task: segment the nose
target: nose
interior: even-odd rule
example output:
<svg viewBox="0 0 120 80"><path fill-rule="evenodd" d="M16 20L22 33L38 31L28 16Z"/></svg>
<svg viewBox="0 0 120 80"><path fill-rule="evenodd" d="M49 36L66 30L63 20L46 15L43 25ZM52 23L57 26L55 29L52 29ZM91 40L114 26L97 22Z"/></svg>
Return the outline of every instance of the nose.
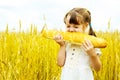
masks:
<svg viewBox="0 0 120 80"><path fill-rule="evenodd" d="M69 28L70 33L71 32L74 32L74 28L70 27L72 28Z"/></svg>

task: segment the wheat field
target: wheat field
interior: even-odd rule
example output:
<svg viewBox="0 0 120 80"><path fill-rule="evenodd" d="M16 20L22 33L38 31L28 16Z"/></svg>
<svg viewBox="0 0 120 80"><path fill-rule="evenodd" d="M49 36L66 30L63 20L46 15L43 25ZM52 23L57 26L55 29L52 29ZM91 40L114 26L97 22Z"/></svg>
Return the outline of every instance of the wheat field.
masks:
<svg viewBox="0 0 120 80"><path fill-rule="evenodd" d="M36 27L34 27L29 30L25 32L20 30L21 31L15 32L9 32L8 28L7 26L6 31L0 32L0 80L59 80L60 78L60 76L61 68L56 65L56 61L57 53L59 49L59 45L54 41L50 39L48 39L41 37L41 33L39 31L38 32ZM94 72L95 80L120 80L120 38L120 32L116 30L116 31L111 32L109 31L101 32L103 31L96 32L97 36L98 36L107 40L108 44L109 45L105 48L101 48L102 54L100 57L100 58L102 62L102 67L100 71L98 72L92 71Z"/></svg>

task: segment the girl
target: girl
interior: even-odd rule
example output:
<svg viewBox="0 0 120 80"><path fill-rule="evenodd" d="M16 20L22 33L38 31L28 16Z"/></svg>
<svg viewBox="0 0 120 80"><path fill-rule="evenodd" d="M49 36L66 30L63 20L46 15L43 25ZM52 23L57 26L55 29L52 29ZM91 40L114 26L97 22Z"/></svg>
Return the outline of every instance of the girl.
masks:
<svg viewBox="0 0 120 80"><path fill-rule="evenodd" d="M92 44L89 40L85 40L82 44L83 45L80 45L68 43L64 41L62 36L60 35L56 35L54 38L55 41L60 45L60 49L58 53L57 64L62 67L62 69L61 80L94 80L93 74L92 72L92 68L97 71L99 71L101 67L101 63L99 57L99 56L101 53L99 49L95 49ZM89 11L87 9L83 8L74 8L68 12L65 16L64 18L64 22L66 26L66 31L71 32L80 32L91 35L96 36L92 29L91 24L91 15Z"/></svg>

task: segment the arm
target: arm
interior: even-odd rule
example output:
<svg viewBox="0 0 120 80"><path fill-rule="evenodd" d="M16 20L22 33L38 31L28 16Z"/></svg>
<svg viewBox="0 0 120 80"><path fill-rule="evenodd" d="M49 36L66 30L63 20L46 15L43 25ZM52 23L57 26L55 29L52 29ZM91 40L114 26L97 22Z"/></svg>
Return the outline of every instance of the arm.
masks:
<svg viewBox="0 0 120 80"><path fill-rule="evenodd" d="M82 44L84 45L82 45L84 50L86 51L89 56L91 65L94 69L94 70L99 71L101 67L101 62L99 57L96 53L94 48L91 42L87 40Z"/></svg>
<svg viewBox="0 0 120 80"><path fill-rule="evenodd" d="M65 48L65 46L60 46L60 50L59 50L57 59L57 63L60 67L64 66L65 61L66 57Z"/></svg>
<svg viewBox="0 0 120 80"><path fill-rule="evenodd" d="M66 46L62 36L60 35L56 35L54 38L55 41L60 45L60 49L58 53L57 59L57 63L60 67L64 66L65 61L66 57Z"/></svg>
<svg viewBox="0 0 120 80"><path fill-rule="evenodd" d="M91 54L88 56L90 57L90 61L91 65L94 69L94 70L99 71L101 67L101 62L99 57L96 53L94 49L93 47L93 51L92 49L88 54ZM92 55L91 53L92 51Z"/></svg>

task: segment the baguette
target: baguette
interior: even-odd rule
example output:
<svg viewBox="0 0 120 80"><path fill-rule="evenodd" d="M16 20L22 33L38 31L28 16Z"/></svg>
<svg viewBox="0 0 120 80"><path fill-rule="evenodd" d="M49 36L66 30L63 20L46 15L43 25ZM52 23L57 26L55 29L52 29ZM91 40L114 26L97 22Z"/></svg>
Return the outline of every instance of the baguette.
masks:
<svg viewBox="0 0 120 80"><path fill-rule="evenodd" d="M58 34L61 34L62 35L64 40L71 43L81 45L82 41L83 43L85 39L86 39L90 40L94 47L95 48L105 48L107 45L107 41L101 38L96 37L91 35L85 34L78 32L66 32L54 30L45 30L44 27L41 33L42 36L50 39L53 39L54 36Z"/></svg>

